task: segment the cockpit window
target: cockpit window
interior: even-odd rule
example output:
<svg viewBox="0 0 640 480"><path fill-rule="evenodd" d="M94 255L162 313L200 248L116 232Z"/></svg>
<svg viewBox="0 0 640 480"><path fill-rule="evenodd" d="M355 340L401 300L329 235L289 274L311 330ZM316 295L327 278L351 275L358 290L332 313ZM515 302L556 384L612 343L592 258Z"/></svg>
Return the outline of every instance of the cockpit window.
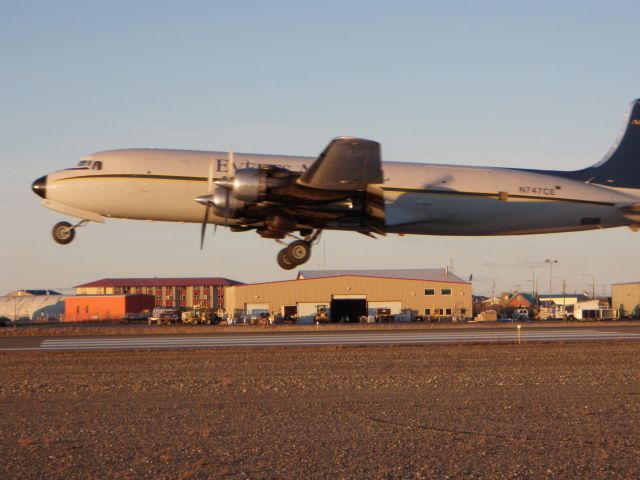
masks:
<svg viewBox="0 0 640 480"><path fill-rule="evenodd" d="M75 169L84 169L101 170L102 168L102 161L84 160L80 160L77 165Z"/></svg>

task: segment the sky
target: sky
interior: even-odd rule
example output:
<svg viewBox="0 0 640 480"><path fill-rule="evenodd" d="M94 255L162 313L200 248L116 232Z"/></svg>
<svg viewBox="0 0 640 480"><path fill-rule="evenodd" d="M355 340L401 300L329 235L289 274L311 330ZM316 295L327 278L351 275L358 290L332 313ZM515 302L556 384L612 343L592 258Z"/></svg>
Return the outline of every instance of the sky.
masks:
<svg viewBox="0 0 640 480"><path fill-rule="evenodd" d="M80 229L72 245L58 246L49 233L56 222L69 219L42 206L29 187L37 177L73 165L84 154L112 148L143 147L196 149L317 156L333 137L350 134L381 141L384 160L566 170L582 168L599 161L616 138L629 102L640 96L640 64L637 53L638 2L550 1L522 2L492 1L386 2L200 1L60 1L1 2L0 11L0 214L4 228L0 238L0 295L21 288L65 288L104 277L179 276L222 276L247 282L292 279L296 272L279 270L274 259L280 246L251 232L239 233L210 229L204 251L199 250L199 225L112 220ZM640 234L624 228L589 232L510 237L476 237L390 236L375 240L354 233L324 232L306 268L433 268L449 266L464 279L472 275L476 294L510 290L531 291L534 278L541 293L553 292L590 290L595 282L597 293L609 292L611 283L640 280ZM551 272L546 259L558 260Z"/></svg>

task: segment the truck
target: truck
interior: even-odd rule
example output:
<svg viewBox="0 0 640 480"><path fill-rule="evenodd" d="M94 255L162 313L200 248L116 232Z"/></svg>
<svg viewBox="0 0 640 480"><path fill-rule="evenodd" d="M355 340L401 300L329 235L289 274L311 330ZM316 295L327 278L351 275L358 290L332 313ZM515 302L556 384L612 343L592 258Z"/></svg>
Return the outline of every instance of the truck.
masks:
<svg viewBox="0 0 640 480"><path fill-rule="evenodd" d="M529 312L527 309L521 308L517 308L519 309L514 310L512 317L514 320L519 321L528 321L529 319Z"/></svg>
<svg viewBox="0 0 640 480"><path fill-rule="evenodd" d="M150 317L148 319L148 325L153 325L154 323L158 325L167 324L174 324L180 322L181 319L179 310L175 308L163 307L155 307L152 312Z"/></svg>
<svg viewBox="0 0 640 480"><path fill-rule="evenodd" d="M375 322L377 323L388 322L392 322L394 321L394 317L391 313L391 309L389 308L384 307L382 308L377 308L375 312Z"/></svg>
<svg viewBox="0 0 640 480"><path fill-rule="evenodd" d="M317 323L327 323L331 320L330 319L329 313L327 305L317 305L316 309L316 313L314 316L314 322Z"/></svg>

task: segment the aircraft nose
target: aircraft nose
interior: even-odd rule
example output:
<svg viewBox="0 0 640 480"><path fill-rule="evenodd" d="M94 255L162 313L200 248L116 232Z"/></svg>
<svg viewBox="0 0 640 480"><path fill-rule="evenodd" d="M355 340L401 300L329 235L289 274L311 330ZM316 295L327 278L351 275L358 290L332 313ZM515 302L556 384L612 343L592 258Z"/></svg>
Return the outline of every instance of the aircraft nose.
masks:
<svg viewBox="0 0 640 480"><path fill-rule="evenodd" d="M32 187L33 192L43 198L46 198L46 190L47 176L42 176L33 182Z"/></svg>

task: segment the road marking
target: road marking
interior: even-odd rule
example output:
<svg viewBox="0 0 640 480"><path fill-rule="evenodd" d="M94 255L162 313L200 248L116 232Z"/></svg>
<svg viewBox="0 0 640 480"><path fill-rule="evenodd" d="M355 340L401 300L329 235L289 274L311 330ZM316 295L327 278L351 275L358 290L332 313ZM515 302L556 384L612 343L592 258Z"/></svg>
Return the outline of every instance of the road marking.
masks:
<svg viewBox="0 0 640 480"><path fill-rule="evenodd" d="M281 335L283 334L241 335L176 336L132 337L68 338L50 338L43 340L40 345L29 348L19 348L19 350L111 350L145 349L199 348L282 346L312 346L422 344L516 342L518 338L517 331L503 332L461 332L443 333L439 332L365 333L330 333ZM581 330L527 331L520 333L521 341L539 342L550 341L626 340L640 340L640 334L579 329ZM18 350L17 348L0 348L0 351Z"/></svg>

